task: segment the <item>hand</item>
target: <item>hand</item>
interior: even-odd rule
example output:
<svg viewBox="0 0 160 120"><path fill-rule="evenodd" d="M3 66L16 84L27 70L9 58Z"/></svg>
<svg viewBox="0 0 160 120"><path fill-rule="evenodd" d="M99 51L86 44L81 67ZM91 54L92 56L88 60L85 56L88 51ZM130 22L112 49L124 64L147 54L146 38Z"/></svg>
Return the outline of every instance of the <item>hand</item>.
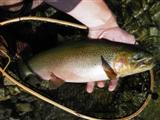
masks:
<svg viewBox="0 0 160 120"><path fill-rule="evenodd" d="M112 41L125 43L130 44L135 44L136 41L135 40L134 36L125 31L119 27L117 26L109 28L106 29L105 26L99 26L101 27L91 28L89 30L89 35L87 35L91 38L95 39L99 39L104 38ZM116 87L118 84L118 80L111 80L109 84L108 89L110 91L114 91ZM94 89L96 82L88 82L86 88L86 90L88 93L92 93ZM97 85L99 88L103 88L105 85L105 81L99 81L98 80Z"/></svg>
<svg viewBox="0 0 160 120"><path fill-rule="evenodd" d="M131 44L135 44L136 40L135 42L135 37L122 29L119 27L118 26L111 28L107 29L103 29L97 28L99 29L95 28L97 29L90 29L88 37L89 36L91 38L95 39L99 39L104 38L112 41L124 43Z"/></svg>

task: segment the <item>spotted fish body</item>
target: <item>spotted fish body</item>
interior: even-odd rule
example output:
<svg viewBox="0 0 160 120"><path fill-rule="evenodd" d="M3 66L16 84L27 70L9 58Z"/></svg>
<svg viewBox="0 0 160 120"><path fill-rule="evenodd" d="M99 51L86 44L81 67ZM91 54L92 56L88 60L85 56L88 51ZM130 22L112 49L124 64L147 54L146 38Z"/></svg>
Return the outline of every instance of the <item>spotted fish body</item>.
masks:
<svg viewBox="0 0 160 120"><path fill-rule="evenodd" d="M95 81L104 80L108 80L109 78L104 69L102 58L103 58L106 63L110 66L117 75L118 77L122 77L133 74L145 71L151 69L153 66L152 56L148 53L132 45L123 44L119 43L115 43L107 41L99 40L86 40L84 41L80 41L60 46L56 48L52 49L49 50L36 55L29 60L27 66L31 69L29 70L24 66L22 64L21 69L21 73L22 71L25 76L27 76L34 73L36 74L43 79L48 80L53 79L53 75L65 81L66 82L81 83Z"/></svg>

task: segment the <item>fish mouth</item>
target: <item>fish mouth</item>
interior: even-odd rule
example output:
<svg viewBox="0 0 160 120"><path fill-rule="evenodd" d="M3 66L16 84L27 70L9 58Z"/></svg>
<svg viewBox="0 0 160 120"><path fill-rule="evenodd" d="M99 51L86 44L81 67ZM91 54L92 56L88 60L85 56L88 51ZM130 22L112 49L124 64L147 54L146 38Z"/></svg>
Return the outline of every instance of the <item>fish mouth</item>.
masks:
<svg viewBox="0 0 160 120"><path fill-rule="evenodd" d="M125 72L123 71L124 72L119 75L122 77L135 74L145 72L149 70L153 69L154 65L155 67L154 61L152 57L147 57L149 58L144 58L140 60L136 61L136 63L135 64L130 66Z"/></svg>
<svg viewBox="0 0 160 120"><path fill-rule="evenodd" d="M144 58L138 61L137 62L136 67L145 68L153 68L155 64L153 63L155 63L153 59L153 57L147 57L149 58Z"/></svg>
<svg viewBox="0 0 160 120"><path fill-rule="evenodd" d="M153 69L154 65L155 67L155 61L154 63L153 57L148 57L150 58L145 58L138 61L138 62L135 66L135 72L133 69L134 72L132 74L140 73Z"/></svg>

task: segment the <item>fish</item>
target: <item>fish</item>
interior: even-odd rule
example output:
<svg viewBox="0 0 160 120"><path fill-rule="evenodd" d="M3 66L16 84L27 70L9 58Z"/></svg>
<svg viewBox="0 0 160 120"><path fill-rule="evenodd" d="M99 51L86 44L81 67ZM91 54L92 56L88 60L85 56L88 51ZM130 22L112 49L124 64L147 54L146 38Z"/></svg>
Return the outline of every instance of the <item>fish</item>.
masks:
<svg viewBox="0 0 160 120"><path fill-rule="evenodd" d="M44 80L50 80L57 87L61 86L64 82L71 83L85 83L94 81L98 81L113 80L117 79L134 74L140 73L152 69L154 66L154 62L153 57L150 53L135 45L131 45L122 43L112 42L104 39L100 40L94 40L86 39L88 40L83 40L64 44L59 46L55 48L50 49L35 55L24 64L21 64L20 69L21 75L25 79L26 77L34 74L40 78Z"/></svg>

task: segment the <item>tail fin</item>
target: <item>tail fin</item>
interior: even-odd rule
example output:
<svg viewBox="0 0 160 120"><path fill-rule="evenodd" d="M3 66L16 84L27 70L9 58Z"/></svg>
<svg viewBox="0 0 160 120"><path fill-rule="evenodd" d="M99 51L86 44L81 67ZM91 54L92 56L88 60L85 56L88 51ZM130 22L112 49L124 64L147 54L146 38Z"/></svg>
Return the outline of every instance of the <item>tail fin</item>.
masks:
<svg viewBox="0 0 160 120"><path fill-rule="evenodd" d="M27 77L27 76L34 75L34 74L27 65L22 59L18 59L17 63L18 67L18 71L21 79L25 80Z"/></svg>

